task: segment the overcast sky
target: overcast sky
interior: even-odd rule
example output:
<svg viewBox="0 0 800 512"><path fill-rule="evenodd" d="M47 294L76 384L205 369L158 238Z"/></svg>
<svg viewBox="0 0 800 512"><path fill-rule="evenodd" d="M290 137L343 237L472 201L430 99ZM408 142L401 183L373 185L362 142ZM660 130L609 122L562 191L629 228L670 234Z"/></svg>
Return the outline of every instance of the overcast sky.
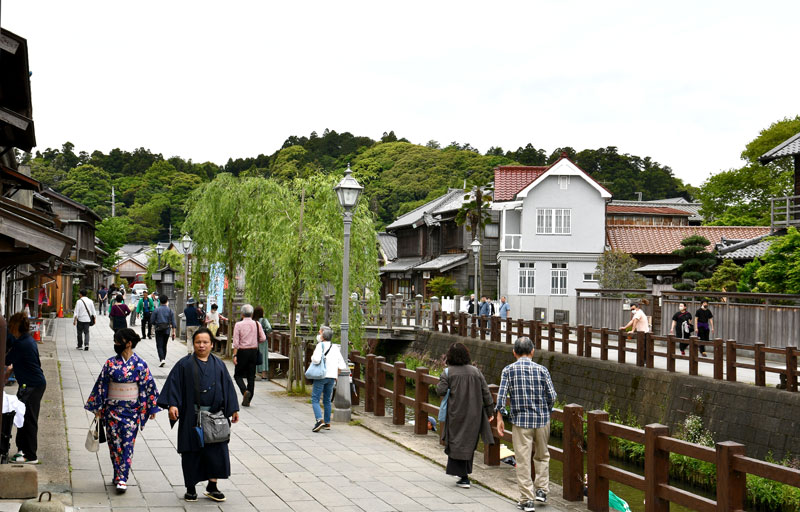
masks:
<svg viewBox="0 0 800 512"><path fill-rule="evenodd" d="M797 64L800 2L579 2L555 1L493 2L419 2L71 1L3 0L1 26L28 39L35 124L39 151L71 140L79 150L145 147L159 153L224 164L228 159L274 153L289 135L305 135L325 128L378 138L389 129L415 143L466 141L484 153L491 145L513 150L528 143L548 151L567 144L579 150L615 145L621 152L650 157L669 167L682 179L697 186L712 173L740 165L739 155L745 144L776 120L800 114L800 68Z"/></svg>

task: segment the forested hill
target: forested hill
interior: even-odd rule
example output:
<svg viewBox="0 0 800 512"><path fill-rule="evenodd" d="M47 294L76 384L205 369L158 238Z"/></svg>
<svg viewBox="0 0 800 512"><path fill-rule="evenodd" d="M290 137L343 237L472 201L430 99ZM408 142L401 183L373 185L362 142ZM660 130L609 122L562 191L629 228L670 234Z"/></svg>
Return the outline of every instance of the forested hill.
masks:
<svg viewBox="0 0 800 512"><path fill-rule="evenodd" d="M76 153L73 144L67 142L59 149L50 149L20 158L30 164L35 178L95 210L103 218L110 217L112 184L116 193L116 215L126 222L128 241L153 242L166 239L170 224L177 233L185 217L184 206L191 191L203 182L211 180L219 173L228 172L240 176L264 176L284 180L319 172L341 172L349 162L365 189L365 196L376 215L376 228L388 224L398 215L444 192L448 188L484 182L491 178L493 167L500 165L543 165L554 162L563 150L582 168L607 187L617 199L632 199L638 191L647 199L681 196L689 197L689 189L673 175L671 169L650 159L619 153L616 147L588 149L577 152L571 147L557 148L549 153L530 144L510 152L494 146L483 155L468 144L453 143L443 148L435 140L423 145L413 144L389 131L379 140L326 130L323 134L288 138L280 149L271 154L232 160L221 166L209 162L199 163L179 157L165 157L142 148L131 151L115 149L106 154L99 151Z"/></svg>

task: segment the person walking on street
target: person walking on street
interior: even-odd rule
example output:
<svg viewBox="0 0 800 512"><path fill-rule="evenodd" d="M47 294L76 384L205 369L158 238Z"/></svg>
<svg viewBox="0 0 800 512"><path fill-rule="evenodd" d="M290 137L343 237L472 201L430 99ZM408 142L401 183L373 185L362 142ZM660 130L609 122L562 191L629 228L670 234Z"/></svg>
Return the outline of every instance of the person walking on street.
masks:
<svg viewBox="0 0 800 512"><path fill-rule="evenodd" d="M114 335L114 349L116 354L105 362L84 408L94 413L97 419L103 419L114 473L113 481L118 493L124 493L127 489L128 476L132 461L134 445L139 429L143 430L148 419L155 419L155 414L160 411L156 403L159 396L158 389L146 362L132 351L141 339L132 328L123 328Z"/></svg>
<svg viewBox="0 0 800 512"><path fill-rule="evenodd" d="M679 339L688 340L694 331L693 320L691 313L687 311L686 305L683 303L679 303L679 311L673 315L669 334L675 334ZM688 343L679 343L679 347L681 355L685 355L685 351L688 346Z"/></svg>
<svg viewBox="0 0 800 512"><path fill-rule="evenodd" d="M511 401L510 410L510 419L514 426L512 440L517 463L516 474L520 492L518 508L530 512L535 510L535 502L546 502L549 486L549 458L548 442L550 431L550 415L557 396L548 369L532 361L534 350L533 342L527 337L520 337L514 342L513 353L516 361L503 369L497 399L496 412L497 428L501 436L504 431L504 424L502 412L509 396ZM536 479L532 481L530 464L532 451Z"/></svg>
<svg viewBox="0 0 800 512"><path fill-rule="evenodd" d="M489 318L491 315L491 308L489 303L486 297L482 296L480 300L478 313L481 318L480 323L480 327L488 327Z"/></svg>
<svg viewBox="0 0 800 512"><path fill-rule="evenodd" d="M460 488L470 488L469 476L472 472L474 455L480 436L486 445L495 444L489 421L493 414L494 406L492 396L482 373L471 362L469 351L465 345L457 342L451 345L446 355L447 369L441 375L436 388L437 394L443 398L449 391L446 412L446 418L442 434L445 447L444 451L448 456L446 474L460 477L456 484Z"/></svg>
<svg viewBox="0 0 800 512"><path fill-rule="evenodd" d="M77 349L79 350L83 347L84 351L89 351L90 331L90 326L94 324L96 313L93 301L88 298L86 289L82 289L78 292L80 296L76 305L74 313L73 325L77 326Z"/></svg>
<svg viewBox="0 0 800 512"><path fill-rule="evenodd" d="M506 296L502 296L500 300L501 300L501 304L499 308L499 314L500 318L504 320L507 319L510 311L510 307L506 300Z"/></svg>
<svg viewBox="0 0 800 512"><path fill-rule="evenodd" d="M199 309L196 305L195 299L190 297L187 301L186 306L183 312L186 324L186 343L188 352L192 354L193 350L191 341L194 333L202 324L205 319L205 314L201 318Z"/></svg>
<svg viewBox="0 0 800 512"><path fill-rule="evenodd" d="M709 308L707 300L701 300L701 307L696 311L695 316L696 328L699 339L703 341L710 341L710 335L714 330L713 314ZM700 345L700 352L703 357L707 356L704 343Z"/></svg>
<svg viewBox="0 0 800 512"><path fill-rule="evenodd" d="M235 366L234 379L243 396L242 406L249 407L254 393L256 367L258 363L258 345L266 340L266 336L260 324L252 320L254 309L251 304L244 304L241 309L243 319L235 324L233 331L233 361ZM248 381L245 386L245 377Z"/></svg>
<svg viewBox="0 0 800 512"><path fill-rule="evenodd" d="M25 314L20 312L12 315L8 322L9 343L5 361L14 371L18 385L17 398L25 404L24 422L22 427L17 429L16 442L18 453L12 457L11 462L38 464L38 421L41 401L46 389L46 381L41 365L37 344L30 334L30 322Z"/></svg>
<svg viewBox="0 0 800 512"><path fill-rule="evenodd" d="M155 310L155 304L152 298L149 297L148 293L145 289L136 306L135 313L137 316L141 315L141 338L152 338L152 324L151 320L152 314Z"/></svg>
<svg viewBox="0 0 800 512"><path fill-rule="evenodd" d="M109 293L109 291L104 284L98 292L99 308L101 315L105 315L105 311L107 304Z"/></svg>
<svg viewBox="0 0 800 512"><path fill-rule="evenodd" d="M170 333L173 340L175 339L175 332L177 328L174 312L169 308L169 299L165 294L160 297L160 304L151 316L151 320L155 327L155 334L156 344L159 360L159 366L164 368L167 353L167 349Z"/></svg>
<svg viewBox="0 0 800 512"><path fill-rule="evenodd" d="M195 331L192 342L194 353L185 356L177 362L170 372L162 388L157 404L160 408L168 410L171 428L178 422L177 450L181 457L181 465L186 491L184 498L188 503L197 501L196 485L200 482L208 481L204 495L215 502L224 502L226 498L216 485L219 478L225 479L231 476L229 440L219 440L215 442L205 442L203 435L198 433L198 416L202 410L211 414L220 413L231 423L239 422L239 406L231 377L224 363L211 353L215 341L208 328L202 327Z"/></svg>
<svg viewBox="0 0 800 512"><path fill-rule="evenodd" d="M258 344L258 348L259 352L257 361L258 363L256 370L260 375L261 380L267 380L269 369L269 345L267 341ZM271 324L264 315L263 307L259 306L254 308L253 320L261 325L262 329L267 337L272 330Z"/></svg>
<svg viewBox="0 0 800 512"><path fill-rule="evenodd" d="M131 312L128 306L124 302L124 297L121 295L117 295L116 299L110 309L109 315L110 315L112 323L112 329L115 333L127 327L127 323L126 318Z"/></svg>
<svg viewBox="0 0 800 512"><path fill-rule="evenodd" d="M332 341L333 331L329 326L321 326L317 336L317 343L311 358L311 364L319 364L325 357L326 373L323 379L314 379L311 399L312 409L315 416L315 423L312 429L313 433L324 429L330 430L331 404L333 389L341 370L346 370L347 366L340 351L341 345L334 345ZM320 408L320 398L323 402L323 408Z"/></svg>

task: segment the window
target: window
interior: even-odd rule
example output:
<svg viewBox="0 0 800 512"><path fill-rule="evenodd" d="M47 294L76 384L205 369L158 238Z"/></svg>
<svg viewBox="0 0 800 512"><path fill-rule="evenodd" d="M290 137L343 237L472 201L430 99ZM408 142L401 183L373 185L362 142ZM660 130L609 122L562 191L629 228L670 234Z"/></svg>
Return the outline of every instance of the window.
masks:
<svg viewBox="0 0 800 512"><path fill-rule="evenodd" d="M531 295L535 293L535 263L520 263L519 274L519 294L527 294Z"/></svg>
<svg viewBox="0 0 800 512"><path fill-rule="evenodd" d="M553 263L551 266L551 295L567 295L567 263Z"/></svg>
<svg viewBox="0 0 800 512"><path fill-rule="evenodd" d="M499 224L495 223L490 223L485 226L484 231L484 236L487 238L499 238Z"/></svg>
<svg viewBox="0 0 800 512"><path fill-rule="evenodd" d="M559 176L558 179L560 189L565 190L567 190L570 182L570 176Z"/></svg>
<svg viewBox="0 0 800 512"><path fill-rule="evenodd" d="M541 208L537 210L537 234L552 234L567 235L571 234L571 209L565 209Z"/></svg>
<svg viewBox="0 0 800 512"><path fill-rule="evenodd" d="M586 282L595 282L599 281L599 275L596 273L584 273L583 276L583 281Z"/></svg>

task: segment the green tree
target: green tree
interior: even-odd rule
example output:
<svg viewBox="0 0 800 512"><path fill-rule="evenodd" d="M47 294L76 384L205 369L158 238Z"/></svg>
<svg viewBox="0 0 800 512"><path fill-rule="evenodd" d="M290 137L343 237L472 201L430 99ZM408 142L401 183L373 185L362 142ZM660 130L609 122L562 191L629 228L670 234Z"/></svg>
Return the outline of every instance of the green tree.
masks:
<svg viewBox="0 0 800 512"><path fill-rule="evenodd" d="M644 289L646 286L646 279L641 275L633 271L640 266L637 260L630 255L622 251L616 250L605 251L598 261L597 266L598 278L601 288L606 289Z"/></svg>
<svg viewBox="0 0 800 512"><path fill-rule="evenodd" d="M681 241L682 248L671 253L684 259L677 270L678 276L684 281L674 285L675 289L680 290L693 290L699 280L709 277L711 274L711 267L715 266L716 260L712 254L706 250L710 244L709 240L699 235L691 235Z"/></svg>
<svg viewBox="0 0 800 512"><path fill-rule="evenodd" d="M447 276L439 276L430 280L427 284L427 289L435 296L440 297L454 297L457 293L455 280Z"/></svg>
<svg viewBox="0 0 800 512"><path fill-rule="evenodd" d="M132 227L128 219L121 217L107 217L96 225L96 236L105 243L105 249L108 254L103 260L103 265L110 269L116 266L117 260L117 251L128 241L128 237L132 229Z"/></svg>
<svg viewBox="0 0 800 512"><path fill-rule="evenodd" d="M748 292L757 292L758 283L756 277L759 269L761 268L761 261L756 257L754 260L744 265L737 287L737 291L745 293Z"/></svg>
<svg viewBox="0 0 800 512"><path fill-rule="evenodd" d="M172 249L163 252L160 258L160 266L162 268L168 265L175 271L175 286L176 290L183 290L184 282L184 256L179 253L176 250ZM159 257L154 249L149 255L146 269L145 280L149 290L156 290L155 282L152 279L152 274L159 269ZM169 297L171 300L175 297Z"/></svg>
<svg viewBox="0 0 800 512"><path fill-rule="evenodd" d="M743 268L738 265L731 260L724 260L714 271L713 275L709 278L697 280L697 289L702 290L715 291L732 292L738 290L738 284L742 276Z"/></svg>
<svg viewBox="0 0 800 512"><path fill-rule="evenodd" d="M756 274L759 292L770 293L800 294L800 232L794 227L789 227L786 235L767 238L772 241L763 258L763 264Z"/></svg>
<svg viewBox="0 0 800 512"><path fill-rule="evenodd" d="M60 185L60 192L73 200L81 203L94 211L102 217L110 216L111 182L109 174L101 168L86 164L72 169L67 173L66 177Z"/></svg>
<svg viewBox="0 0 800 512"><path fill-rule="evenodd" d="M779 120L761 131L758 136L747 145L741 155L746 164L738 169L732 169L713 175L700 187L698 197L702 204L701 214L705 217L707 223L715 225L769 225L770 197L780 197L791 195L793 187L793 172L789 158L776 160L766 165L761 165L758 161L758 157L800 131L800 116Z"/></svg>

